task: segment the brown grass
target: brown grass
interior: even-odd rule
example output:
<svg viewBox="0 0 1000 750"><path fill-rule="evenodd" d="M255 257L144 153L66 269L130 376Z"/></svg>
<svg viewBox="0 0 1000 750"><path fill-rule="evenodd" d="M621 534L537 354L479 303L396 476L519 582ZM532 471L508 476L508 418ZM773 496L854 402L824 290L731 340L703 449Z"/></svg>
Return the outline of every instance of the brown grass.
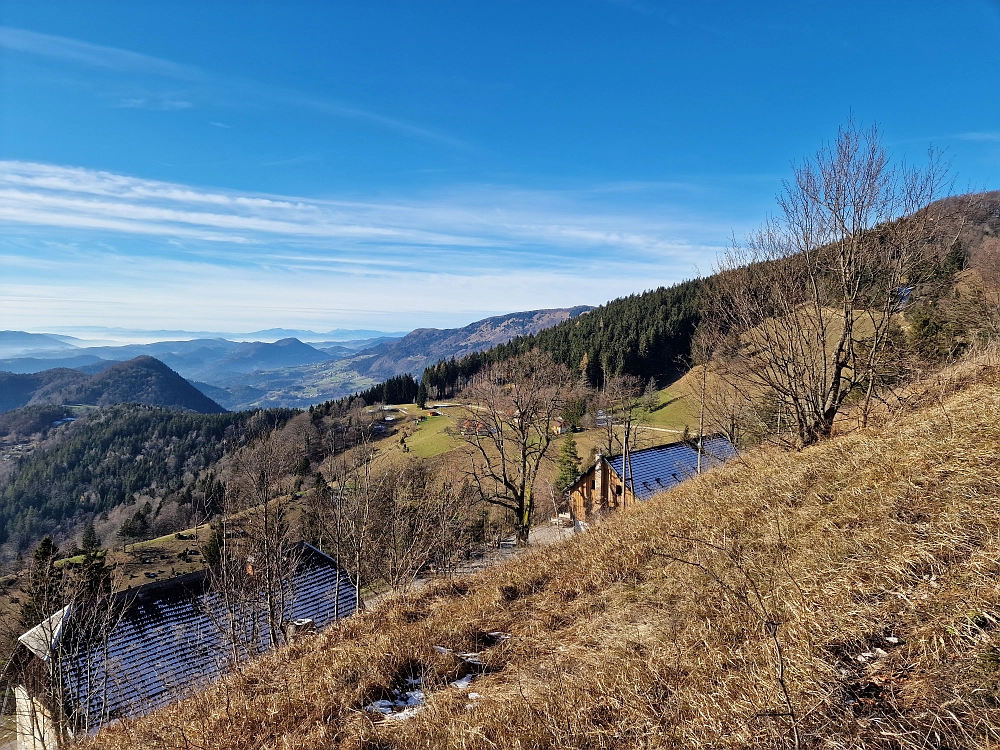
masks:
<svg viewBox="0 0 1000 750"><path fill-rule="evenodd" d="M951 379L927 386L921 409L889 416L877 427L837 438L797 454L769 450L684 485L567 542L537 550L473 578L446 582L401 598L250 664L203 694L150 716L105 729L90 745L105 748L552 748L687 747L968 748L1000 745L1000 368L981 361L963 364ZM419 673L429 698L425 708L407 721L380 721L361 707ZM432 647L480 652L490 672L472 682L478 701L446 684L463 674L463 662ZM505 630L514 637L493 646L484 646L483 633Z"/></svg>

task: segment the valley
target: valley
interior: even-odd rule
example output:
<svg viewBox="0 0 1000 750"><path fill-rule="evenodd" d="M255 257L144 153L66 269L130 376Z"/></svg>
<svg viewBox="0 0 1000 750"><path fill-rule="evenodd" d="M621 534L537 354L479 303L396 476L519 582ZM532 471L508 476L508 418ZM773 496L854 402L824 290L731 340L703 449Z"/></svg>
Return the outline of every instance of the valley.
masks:
<svg viewBox="0 0 1000 750"><path fill-rule="evenodd" d="M367 338L328 339L308 332L279 329L257 332L263 335L299 334L311 339L309 344L291 336L272 341L238 341L221 338L199 338L117 346L77 346L43 335L9 331L0 333L0 372L28 376L19 379L7 376L0 394L0 410L51 399L39 392L43 387L59 392L84 380L78 373L94 375L117 363L143 356L155 358L201 389L207 397L229 410L281 407L300 408L354 393L396 375L410 373L418 377L424 368L438 361L483 350L521 336L531 335L592 309L582 306L568 309L533 311L489 318L459 329L420 329L404 335L373 335L376 331L352 332ZM27 398L12 395L15 388L32 395Z"/></svg>

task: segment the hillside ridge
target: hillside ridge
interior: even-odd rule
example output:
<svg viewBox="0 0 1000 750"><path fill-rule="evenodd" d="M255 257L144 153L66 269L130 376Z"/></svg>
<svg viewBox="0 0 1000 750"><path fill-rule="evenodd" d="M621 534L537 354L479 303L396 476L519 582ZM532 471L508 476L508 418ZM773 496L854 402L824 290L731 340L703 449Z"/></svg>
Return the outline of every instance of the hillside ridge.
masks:
<svg viewBox="0 0 1000 750"><path fill-rule="evenodd" d="M358 371L381 380L407 373L418 375L428 366L443 358L462 357L509 341L522 336L534 334L592 310L591 306L581 305L575 307L546 309L518 312L482 319L460 328L448 329L424 328L416 329L400 339L386 342L360 352L348 360Z"/></svg>
<svg viewBox="0 0 1000 750"><path fill-rule="evenodd" d="M30 405L53 404L80 404L94 406L107 406L120 403L137 403L151 406L178 407L205 414L225 412L222 407L189 383L176 372L157 359L145 354L130 360L112 365L91 376L78 370L59 368L29 375L23 374L0 373L0 411L8 411Z"/></svg>
<svg viewBox="0 0 1000 750"><path fill-rule="evenodd" d="M470 748L521 747L788 747L822 742L827 747L926 747L923 737L936 736L935 747L983 747L1000 729L999 595L996 590L1000 479L994 456L1000 449L1000 358L994 353L926 383L921 408L882 416L880 425L830 439L796 454L765 448L613 517L569 541L536 550L469 579L449 580L401 597L255 661L207 692L144 718L103 730L88 746L112 749L177 747L188 743L223 750L251 747L267 736L297 747ZM425 706L394 722L366 712L364 706L419 677ZM470 670L465 652L475 652L482 666Z"/></svg>

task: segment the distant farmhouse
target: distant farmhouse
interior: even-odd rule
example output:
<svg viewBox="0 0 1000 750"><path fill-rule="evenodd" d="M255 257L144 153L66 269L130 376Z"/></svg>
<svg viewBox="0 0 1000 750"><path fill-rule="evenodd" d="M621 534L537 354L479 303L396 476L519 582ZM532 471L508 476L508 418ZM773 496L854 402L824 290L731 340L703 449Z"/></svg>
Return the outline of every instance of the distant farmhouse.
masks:
<svg viewBox="0 0 1000 750"><path fill-rule="evenodd" d="M630 452L629 457L629 471L625 469L623 456L609 457L598 455L594 465L580 476L568 489L572 516L576 521L588 522L598 519L609 512L635 504L697 475L699 467L699 448L697 442L680 441L666 445ZM725 437L707 437L702 440L700 454L702 471L718 466L736 455L736 450Z"/></svg>
<svg viewBox="0 0 1000 750"><path fill-rule="evenodd" d="M210 571L204 571L144 585L116 594L99 608L69 605L21 636L13 665L23 677L15 690L18 750L51 750L88 735L111 721L143 714L180 699L230 671L236 662L268 649L271 630L260 606L254 606L254 598L234 607L232 598L210 587ZM282 636L286 641L297 632L319 629L354 612L354 591L346 574L339 571L333 559L306 543L293 546L291 572L282 591Z"/></svg>

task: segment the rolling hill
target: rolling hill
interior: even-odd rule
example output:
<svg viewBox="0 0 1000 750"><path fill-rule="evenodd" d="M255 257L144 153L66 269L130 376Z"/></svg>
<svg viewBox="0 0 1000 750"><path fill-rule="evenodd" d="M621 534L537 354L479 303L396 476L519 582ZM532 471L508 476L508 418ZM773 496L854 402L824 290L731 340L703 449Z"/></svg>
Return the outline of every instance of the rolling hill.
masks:
<svg viewBox="0 0 1000 750"><path fill-rule="evenodd" d="M18 374L0 371L0 412L5 412L33 404L46 404L59 402L60 394L65 390L79 385L89 380L87 375L74 369L58 368L30 374Z"/></svg>
<svg viewBox="0 0 1000 750"><path fill-rule="evenodd" d="M79 404L97 406L107 406L120 403L136 403L154 406L177 407L205 414L221 412L225 410L160 361L148 356L142 356L131 360L113 365L92 376L77 370L61 368L28 375L22 374L0 373L0 411L7 411L29 405L42 404Z"/></svg>
<svg viewBox="0 0 1000 750"><path fill-rule="evenodd" d="M76 347L58 338L44 334L36 334L19 331L11 331L0 331L0 358L18 357L44 351L57 351L72 350Z"/></svg>

